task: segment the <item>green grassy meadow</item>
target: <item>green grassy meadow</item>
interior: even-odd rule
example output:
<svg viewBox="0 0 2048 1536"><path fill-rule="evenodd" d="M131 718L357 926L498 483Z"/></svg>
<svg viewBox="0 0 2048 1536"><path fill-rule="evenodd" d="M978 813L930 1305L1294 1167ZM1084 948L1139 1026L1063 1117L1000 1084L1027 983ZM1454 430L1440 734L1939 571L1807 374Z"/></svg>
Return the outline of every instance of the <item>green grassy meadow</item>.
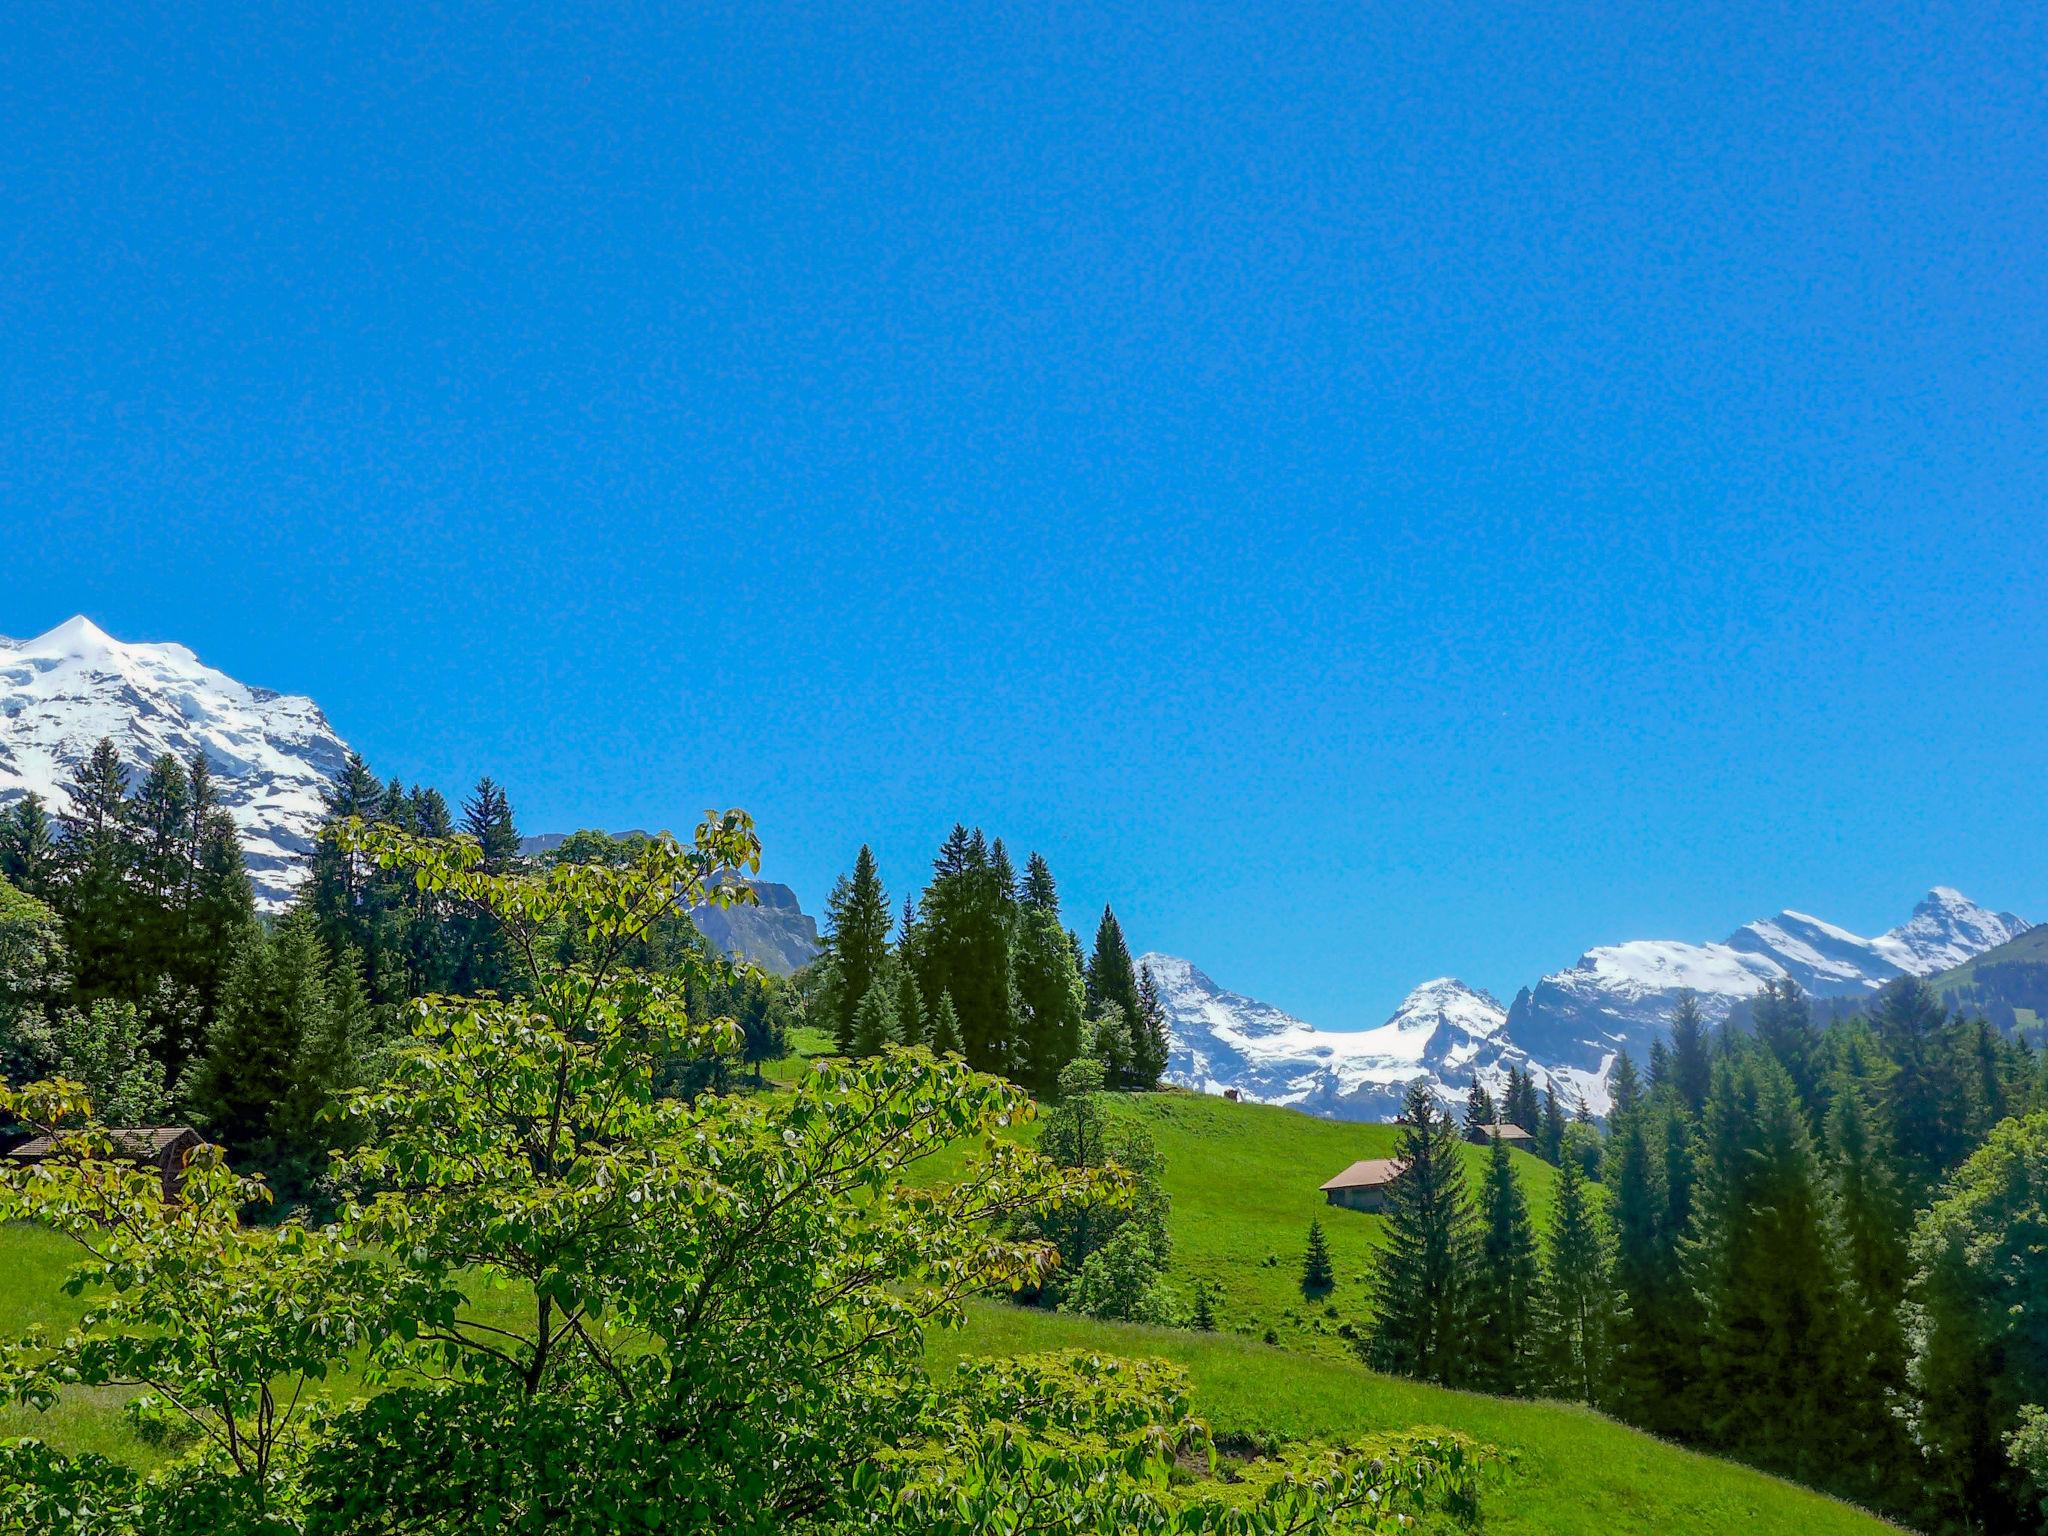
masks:
<svg viewBox="0 0 2048 1536"><path fill-rule="evenodd" d="M1337 1327L1367 1320L1366 1285L1382 1218L1327 1207L1317 1186L1353 1159L1392 1153L1396 1128L1327 1123L1291 1111L1178 1093L1117 1099L1115 1112L1141 1121L1162 1153L1172 1206L1173 1286L1190 1295L1197 1280L1213 1287L1220 1331L1214 1334L1098 1323L994 1303L974 1304L962 1329L933 1334L928 1347L941 1367L964 1356L1075 1348L1170 1358L1189 1368L1199 1409L1220 1435L1257 1440L1309 1436L1352 1440L1429 1425L1459 1430L1502 1451L1502 1468L1486 1494L1486 1530L1511 1533L1649 1533L1796 1532L1799 1536L1872 1535L1891 1528L1854 1508L1745 1468L1678 1449L1579 1407L1452 1392L1370 1372L1358 1365ZM0 1228L0 1337L14 1338L31 1326L62 1327L82 1304L59 1290L75 1255L68 1242L40 1229L17 1225ZM32 1434L66 1450L90 1450L146 1466L161 1454L136 1439L119 1411L125 1393L72 1393L50 1414L0 1407L0 1436ZM1323 1219L1340 1283L1326 1302L1304 1302L1297 1283L1308 1223ZM1555 1170L1518 1150L1512 1155L1540 1224L1547 1220ZM1488 1152L1465 1148L1475 1182ZM477 1298L486 1311L508 1303L505 1294ZM1035 1136L1036 1122L1018 1128L1021 1139ZM1279 1347L1259 1342L1270 1327Z"/></svg>

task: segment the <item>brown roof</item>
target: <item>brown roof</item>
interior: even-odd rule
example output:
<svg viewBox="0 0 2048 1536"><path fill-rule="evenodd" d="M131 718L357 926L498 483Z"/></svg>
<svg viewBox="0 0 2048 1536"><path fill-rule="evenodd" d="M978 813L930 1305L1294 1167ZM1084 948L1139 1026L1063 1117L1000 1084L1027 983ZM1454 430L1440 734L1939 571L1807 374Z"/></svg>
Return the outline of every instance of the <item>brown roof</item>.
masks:
<svg viewBox="0 0 2048 1536"><path fill-rule="evenodd" d="M1321 1190L1325 1192L1353 1188L1376 1188L1388 1185L1405 1169L1405 1163L1399 1159L1363 1159L1354 1163L1322 1185Z"/></svg>
<svg viewBox="0 0 2048 1536"><path fill-rule="evenodd" d="M154 1161L184 1138L200 1139L197 1132L188 1126L111 1129L106 1133L117 1154L132 1158ZM38 1137L14 1149L10 1156L24 1160L36 1160L50 1156L56 1145L51 1137Z"/></svg>

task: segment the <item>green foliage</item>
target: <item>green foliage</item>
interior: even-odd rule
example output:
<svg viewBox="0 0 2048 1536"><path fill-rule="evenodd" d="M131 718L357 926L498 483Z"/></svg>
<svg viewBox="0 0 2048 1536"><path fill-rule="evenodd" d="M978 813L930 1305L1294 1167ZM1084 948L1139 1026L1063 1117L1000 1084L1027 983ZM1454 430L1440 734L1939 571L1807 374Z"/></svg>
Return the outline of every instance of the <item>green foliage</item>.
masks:
<svg viewBox="0 0 2048 1536"><path fill-rule="evenodd" d="M1022 1068L1025 1080L1041 1098L1056 1092L1059 1071L1082 1051L1085 1009L1084 987L1071 942L1062 922L1054 880L1044 859L1034 852L1029 859L1020 901L1013 963L1019 1020L1025 1046Z"/></svg>
<svg viewBox="0 0 2048 1536"><path fill-rule="evenodd" d="M48 905L0 878L0 1081L22 1082L48 1069L47 1020L69 986L68 964L59 917Z"/></svg>
<svg viewBox="0 0 2048 1536"><path fill-rule="evenodd" d="M828 897L826 931L821 962L826 980L821 1000L823 1025L834 1033L843 1054L854 1053L858 1013L884 973L891 920L889 904L872 851L863 843L850 876L842 876Z"/></svg>
<svg viewBox="0 0 2048 1536"><path fill-rule="evenodd" d="M1111 1177L1096 1195L1033 1214L1020 1225L1025 1236L1051 1245L1058 1265L1030 1297L1065 1310L1126 1320L1158 1320L1165 1312L1156 1287L1171 1255L1167 1226L1170 1205L1160 1181L1160 1160L1151 1138L1138 1126L1112 1113L1100 1063L1084 1058L1069 1064L1060 1076L1058 1101L1046 1112L1037 1148L1053 1165L1087 1174L1106 1171Z"/></svg>
<svg viewBox="0 0 2048 1536"><path fill-rule="evenodd" d="M1491 1143L1487 1171L1479 1202L1480 1233L1470 1300L1473 1384L1484 1390L1509 1393L1525 1391L1537 1383L1543 1298L1541 1269L1534 1226L1506 1144L1498 1138Z"/></svg>
<svg viewBox="0 0 2048 1536"><path fill-rule="evenodd" d="M1465 1381L1470 1363L1470 1287L1476 1241L1475 1220L1456 1133L1424 1082L1416 1083L1406 1097L1397 1156L1405 1166L1391 1188L1384 1249L1373 1282L1375 1325L1368 1348L1369 1359L1379 1368L1450 1384Z"/></svg>
<svg viewBox="0 0 2048 1536"><path fill-rule="evenodd" d="M1947 1183L1914 1228L1908 1312L1914 1436L1926 1455L1945 1513L1974 1516L1993 1529L2016 1529L2035 1518L2048 1485L2030 1454L2040 1427L2024 1410L2048 1402L2048 1181L2048 1114L2001 1123ZM2016 1434L2026 1456L2014 1461L2007 1441Z"/></svg>
<svg viewBox="0 0 2048 1536"><path fill-rule="evenodd" d="M1302 1292L1306 1297L1317 1298L1328 1294L1336 1286L1336 1278L1330 1253L1320 1219L1310 1223L1300 1283Z"/></svg>
<svg viewBox="0 0 2048 1536"><path fill-rule="evenodd" d="M856 1011L852 1035L846 1054L857 1057L875 1057L897 1041L897 1026L885 979L876 979Z"/></svg>
<svg viewBox="0 0 2048 1536"><path fill-rule="evenodd" d="M1586 1198L1585 1186L1577 1160L1566 1159L1561 1167L1549 1230L1543 1291L1545 1347L1550 1381L1559 1389L1585 1402L1599 1402L1607 1382L1613 1305L1609 1273L1608 1236L1604 1219Z"/></svg>
<svg viewBox="0 0 2048 1536"><path fill-rule="evenodd" d="M1672 1022L1669 1062L1669 1081L1681 1105L1695 1117L1702 1113L1711 1084L1712 1066L1708 1050L1706 1025L1695 992L1683 988L1678 994Z"/></svg>

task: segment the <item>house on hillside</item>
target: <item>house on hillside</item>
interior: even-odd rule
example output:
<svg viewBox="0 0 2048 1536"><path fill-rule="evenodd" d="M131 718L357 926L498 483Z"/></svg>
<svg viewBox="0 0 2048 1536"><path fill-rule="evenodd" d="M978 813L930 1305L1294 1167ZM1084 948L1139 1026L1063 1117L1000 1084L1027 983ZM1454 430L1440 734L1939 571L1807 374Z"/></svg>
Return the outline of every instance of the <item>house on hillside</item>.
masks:
<svg viewBox="0 0 2048 1536"><path fill-rule="evenodd" d="M1502 1141L1513 1147L1519 1146L1527 1150L1534 1141L1534 1137L1520 1125L1510 1122L1497 1122L1493 1124L1474 1127L1467 1138L1477 1144L1485 1144L1494 1140Z"/></svg>
<svg viewBox="0 0 2048 1536"><path fill-rule="evenodd" d="M1329 1205L1369 1212L1383 1212L1388 1207L1391 1187L1407 1165L1401 1159L1364 1159L1354 1163L1320 1186Z"/></svg>
<svg viewBox="0 0 2048 1536"><path fill-rule="evenodd" d="M107 1133L117 1160L158 1171L166 1199L176 1199L182 1189L187 1161L192 1153L206 1144L198 1132L188 1126L112 1128ZM19 1163L39 1163L52 1157L58 1149L51 1137L37 1137L15 1148L8 1156Z"/></svg>

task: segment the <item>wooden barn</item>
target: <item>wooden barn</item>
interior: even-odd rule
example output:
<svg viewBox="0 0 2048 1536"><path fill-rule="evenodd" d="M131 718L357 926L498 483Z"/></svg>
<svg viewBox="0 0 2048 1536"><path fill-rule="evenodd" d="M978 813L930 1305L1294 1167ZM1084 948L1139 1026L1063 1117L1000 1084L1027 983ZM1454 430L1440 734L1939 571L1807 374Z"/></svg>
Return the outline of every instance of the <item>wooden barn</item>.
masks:
<svg viewBox="0 0 2048 1536"><path fill-rule="evenodd" d="M167 1199L176 1199L182 1187L187 1159L192 1152L205 1144L203 1136L188 1126L114 1128L106 1132L118 1159L142 1167L155 1167L162 1180L164 1193ZM49 1158L56 1149L50 1137L38 1137L15 1148L8 1156L20 1162L35 1163Z"/></svg>
<svg viewBox="0 0 2048 1536"><path fill-rule="evenodd" d="M1354 1163L1320 1186L1329 1205L1370 1212L1384 1211L1388 1206L1391 1187L1407 1165L1400 1159L1364 1159Z"/></svg>

